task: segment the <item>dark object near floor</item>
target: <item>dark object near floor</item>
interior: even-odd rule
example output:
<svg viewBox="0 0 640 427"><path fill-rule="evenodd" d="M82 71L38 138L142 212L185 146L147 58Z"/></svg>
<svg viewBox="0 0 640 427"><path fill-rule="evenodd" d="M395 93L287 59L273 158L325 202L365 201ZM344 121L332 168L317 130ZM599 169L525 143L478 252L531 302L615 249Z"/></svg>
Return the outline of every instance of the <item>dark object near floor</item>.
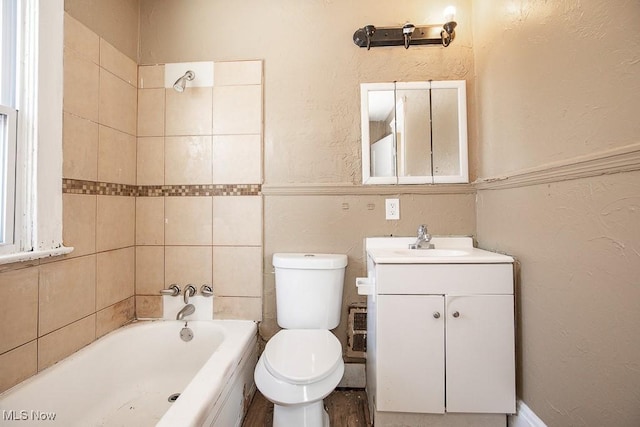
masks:
<svg viewBox="0 0 640 427"><path fill-rule="evenodd" d="M330 419L330 423L332 427L370 427L369 413L366 392L360 389L338 389L331 393L325 400L325 404L327 408ZM255 395L252 401L247 414L243 423L243 427L272 427L273 409L273 404L270 402L258 391Z"/></svg>

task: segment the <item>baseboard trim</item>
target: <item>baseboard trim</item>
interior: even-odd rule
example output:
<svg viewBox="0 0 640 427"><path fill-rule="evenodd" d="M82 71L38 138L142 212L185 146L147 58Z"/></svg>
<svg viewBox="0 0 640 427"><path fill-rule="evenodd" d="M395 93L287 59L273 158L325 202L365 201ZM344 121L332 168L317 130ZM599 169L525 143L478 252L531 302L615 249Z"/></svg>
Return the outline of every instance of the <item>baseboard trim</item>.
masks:
<svg viewBox="0 0 640 427"><path fill-rule="evenodd" d="M517 414L508 417L508 427L547 427L545 423L522 401L520 399L517 403Z"/></svg>

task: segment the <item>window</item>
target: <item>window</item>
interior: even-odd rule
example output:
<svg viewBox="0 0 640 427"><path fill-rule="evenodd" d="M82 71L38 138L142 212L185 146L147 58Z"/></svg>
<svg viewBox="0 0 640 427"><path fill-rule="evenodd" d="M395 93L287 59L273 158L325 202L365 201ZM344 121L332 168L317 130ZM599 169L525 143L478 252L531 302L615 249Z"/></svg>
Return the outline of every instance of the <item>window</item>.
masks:
<svg viewBox="0 0 640 427"><path fill-rule="evenodd" d="M73 250L62 245L62 143L63 26L64 8L63 0L0 0L0 53L2 62L0 66L0 264L64 254Z"/></svg>
<svg viewBox="0 0 640 427"><path fill-rule="evenodd" d="M16 57L17 45L17 0L1 0L0 17L1 28L0 33L0 156L0 178L1 182L0 191L0 253L11 251L14 244L15 192L15 171L17 127L17 114L15 96L17 65Z"/></svg>

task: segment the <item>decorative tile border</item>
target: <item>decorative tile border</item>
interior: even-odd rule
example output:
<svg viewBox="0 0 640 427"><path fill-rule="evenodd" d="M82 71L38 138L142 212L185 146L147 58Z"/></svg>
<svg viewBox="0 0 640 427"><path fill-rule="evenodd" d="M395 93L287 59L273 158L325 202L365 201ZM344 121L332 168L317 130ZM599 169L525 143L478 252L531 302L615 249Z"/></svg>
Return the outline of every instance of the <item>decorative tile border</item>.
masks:
<svg viewBox="0 0 640 427"><path fill-rule="evenodd" d="M140 186L71 179L63 178L62 188L63 193L74 194L103 195L141 197L190 196L252 196L261 194L261 184L232 184L216 185L212 184L208 185L152 185Z"/></svg>
<svg viewBox="0 0 640 427"><path fill-rule="evenodd" d="M62 189L63 193L77 194L98 195L129 196L136 196L138 187L133 185L109 183L83 180L69 179L63 178Z"/></svg>

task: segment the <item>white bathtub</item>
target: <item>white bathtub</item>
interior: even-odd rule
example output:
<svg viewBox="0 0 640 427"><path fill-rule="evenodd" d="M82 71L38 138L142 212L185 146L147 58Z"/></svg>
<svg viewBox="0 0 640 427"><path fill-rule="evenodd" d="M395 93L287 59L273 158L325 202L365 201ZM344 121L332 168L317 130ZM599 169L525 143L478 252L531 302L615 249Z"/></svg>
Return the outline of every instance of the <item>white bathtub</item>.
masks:
<svg viewBox="0 0 640 427"><path fill-rule="evenodd" d="M185 322L157 320L136 322L112 332L51 367L0 394L0 424L22 426L34 425L87 426L215 426L226 427L240 425L246 405L254 390L253 373L257 357L256 326L254 322L238 320L188 321L194 336L190 342L181 341L179 334ZM182 393L176 402L170 403L167 398L174 393Z"/></svg>

